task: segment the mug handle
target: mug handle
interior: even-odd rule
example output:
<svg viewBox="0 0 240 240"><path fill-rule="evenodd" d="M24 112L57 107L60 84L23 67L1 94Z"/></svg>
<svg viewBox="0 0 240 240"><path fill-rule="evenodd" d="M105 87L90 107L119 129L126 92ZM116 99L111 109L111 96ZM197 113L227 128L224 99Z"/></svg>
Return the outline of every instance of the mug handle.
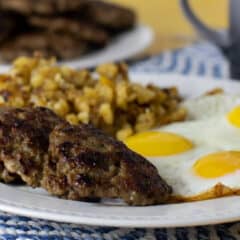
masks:
<svg viewBox="0 0 240 240"><path fill-rule="evenodd" d="M203 37L214 43L220 47L223 48L229 47L230 43L228 34L221 32L216 31L206 26L194 13L191 8L188 0L180 0L180 2L181 8L182 8L185 15L191 23L198 31Z"/></svg>

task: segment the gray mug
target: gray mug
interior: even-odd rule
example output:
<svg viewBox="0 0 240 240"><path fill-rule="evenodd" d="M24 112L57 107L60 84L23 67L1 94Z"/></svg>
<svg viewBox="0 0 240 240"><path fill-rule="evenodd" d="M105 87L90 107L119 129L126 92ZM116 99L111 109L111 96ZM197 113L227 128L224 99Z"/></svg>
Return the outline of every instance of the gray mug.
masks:
<svg viewBox="0 0 240 240"><path fill-rule="evenodd" d="M224 54L228 58L230 65L230 71L231 77L236 79L240 79L240 0L229 0L229 8L230 14L229 12L230 21L229 19L230 26L228 31L217 31L208 27L196 16L192 10L188 0L180 0L181 6L186 16L191 23L198 31L202 36L215 44L220 47ZM216 8L217 10L217 5Z"/></svg>

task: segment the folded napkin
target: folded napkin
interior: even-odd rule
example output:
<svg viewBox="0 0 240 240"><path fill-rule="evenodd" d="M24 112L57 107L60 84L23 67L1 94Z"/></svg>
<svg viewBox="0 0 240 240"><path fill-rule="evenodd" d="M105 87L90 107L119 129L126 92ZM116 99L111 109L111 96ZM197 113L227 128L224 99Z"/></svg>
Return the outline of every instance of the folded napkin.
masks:
<svg viewBox="0 0 240 240"><path fill-rule="evenodd" d="M240 223L232 223L220 225L189 228L161 229L141 229L105 227L94 227L71 224L64 224L17 216L0 212L0 240L52 240L128 240L215 240L240 240ZM160 55L141 61L130 66L130 71L134 73L176 73L186 75L193 75L213 77L219 79L228 77L228 64L217 48L207 43L198 43L189 47L172 51L165 52Z"/></svg>
<svg viewBox="0 0 240 240"><path fill-rule="evenodd" d="M207 42L200 42L192 45L185 48L179 49L172 51L167 51L159 55L138 62L130 66L130 71L134 73L173 73L185 75L191 75L208 77L221 78L229 77L229 70L228 63L221 53L218 48L211 44Z"/></svg>

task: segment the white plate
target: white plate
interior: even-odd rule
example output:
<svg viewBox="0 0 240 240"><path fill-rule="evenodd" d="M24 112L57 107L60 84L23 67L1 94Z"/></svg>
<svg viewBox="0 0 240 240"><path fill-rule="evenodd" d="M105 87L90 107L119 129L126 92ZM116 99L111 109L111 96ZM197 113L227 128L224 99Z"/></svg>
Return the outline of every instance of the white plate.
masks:
<svg viewBox="0 0 240 240"><path fill-rule="evenodd" d="M152 43L154 34L151 28L147 26L143 25L139 25L135 27L135 28L116 37L104 48L100 50L95 51L80 58L73 60L69 61L59 62L59 64L68 65L74 68L78 68L79 69L84 68L88 68L93 67L101 63L115 61L119 61L133 56L142 51L146 48ZM3 72L9 69L9 65L0 65L0 71Z"/></svg>
<svg viewBox="0 0 240 240"><path fill-rule="evenodd" d="M213 224L240 220L240 197L228 197L211 200L188 203L170 204L145 207L131 207L112 201L100 203L87 203L60 199L50 196L44 191L40 189L33 189L26 187L18 187L2 184L0 184L0 210L16 214L56 221L82 224L108 226L131 227L174 227ZM132 75L133 80L141 82L145 84L150 82L160 86L170 86L174 85L179 87L181 93L187 97L195 97L214 87L221 87L230 93L240 93L240 83L231 81L221 81L192 77L185 77L173 75L148 75L142 76Z"/></svg>

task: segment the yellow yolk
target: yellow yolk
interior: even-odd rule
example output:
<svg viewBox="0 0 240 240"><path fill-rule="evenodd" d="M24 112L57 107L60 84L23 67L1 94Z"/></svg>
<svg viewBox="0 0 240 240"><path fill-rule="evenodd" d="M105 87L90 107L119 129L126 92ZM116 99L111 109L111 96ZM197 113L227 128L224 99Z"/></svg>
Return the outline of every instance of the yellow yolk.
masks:
<svg viewBox="0 0 240 240"><path fill-rule="evenodd" d="M201 177L208 178L212 178L221 177L230 173L232 173L238 170L240 170L240 151L223 151L225 152L221 152L210 154L201 158L194 164L193 168L196 174Z"/></svg>
<svg viewBox="0 0 240 240"><path fill-rule="evenodd" d="M240 128L240 106L235 107L232 111L230 111L227 116L229 122L236 127Z"/></svg>
<svg viewBox="0 0 240 240"><path fill-rule="evenodd" d="M187 139L181 136L172 133L164 132L153 131L151 132L145 132L137 134L129 138L125 141L125 143L129 148L138 153L144 156L165 156L172 155L184 152L189 150L193 148L193 144Z"/></svg>

